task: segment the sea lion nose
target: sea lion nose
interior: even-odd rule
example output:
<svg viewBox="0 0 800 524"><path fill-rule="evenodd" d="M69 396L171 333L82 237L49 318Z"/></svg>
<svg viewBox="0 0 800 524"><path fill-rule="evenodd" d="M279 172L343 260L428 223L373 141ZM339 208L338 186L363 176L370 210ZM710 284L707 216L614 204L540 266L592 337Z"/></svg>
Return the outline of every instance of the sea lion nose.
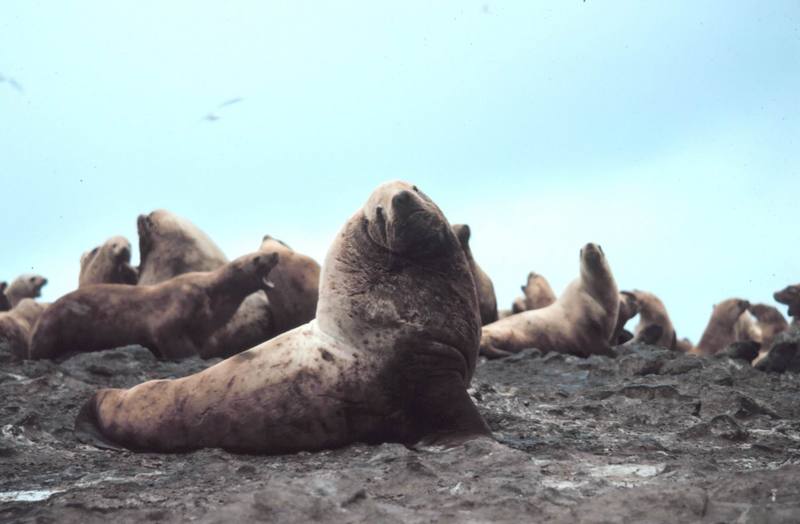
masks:
<svg viewBox="0 0 800 524"><path fill-rule="evenodd" d="M392 206L394 210L399 211L407 211L412 207L413 203L413 197L411 192L406 190L402 190L394 195L392 198Z"/></svg>

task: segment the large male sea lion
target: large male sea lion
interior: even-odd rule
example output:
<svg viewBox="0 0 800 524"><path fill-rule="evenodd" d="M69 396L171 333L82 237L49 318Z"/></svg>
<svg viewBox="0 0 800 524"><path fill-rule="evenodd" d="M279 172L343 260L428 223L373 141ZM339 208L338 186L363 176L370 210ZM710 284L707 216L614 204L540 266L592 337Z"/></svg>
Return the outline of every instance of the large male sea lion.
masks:
<svg viewBox="0 0 800 524"><path fill-rule="evenodd" d="M100 246L82 254L80 261L79 288L89 285L107 283L125 284L136 285L138 278L138 270L131 266L131 244L125 237L116 236L108 239Z"/></svg>
<svg viewBox="0 0 800 524"><path fill-rule="evenodd" d="M731 298L723 301L713 307L712 314L697 346L692 349L691 353L702 355L712 355L724 349L736 340L735 327L737 322L742 314L749 306L749 301L737 298Z"/></svg>
<svg viewBox="0 0 800 524"><path fill-rule="evenodd" d="M414 186L401 182L380 185L337 235L322 267L317 319L187 378L146 382L128 390L107 389L97 392L82 409L75 426L78 432L134 449L166 452L211 447L258 453L283 453L339 447L353 442L454 443L490 433L466 391L475 367L480 333L480 321L476 292L468 262L453 231L439 208Z"/></svg>
<svg viewBox="0 0 800 524"><path fill-rule="evenodd" d="M31 337L29 356L34 359L59 357L71 352L90 352L138 343L148 348L159 358L178 359L198 354L209 335L229 320L245 297L266 285L266 277L277 262L278 254L253 253L239 258L212 272L185 274L153 286L134 286L115 284L99 284L79 289L62 297L52 304L37 322Z"/></svg>
<svg viewBox="0 0 800 524"><path fill-rule="evenodd" d="M477 290L482 326L498 320L497 301L493 284L490 278L477 263L474 259L469 242L471 235L471 231L468 225L464 224L455 224L452 227L463 248L472 272Z"/></svg>
<svg viewBox="0 0 800 524"><path fill-rule="evenodd" d="M24 298L12 310L0 313L0 343L4 343L8 345L12 353L19 358L23 358L27 357L31 331L37 320L49 305L46 303L39 303L30 298Z"/></svg>
<svg viewBox="0 0 800 524"><path fill-rule="evenodd" d="M156 284L184 273L202 271L212 271L226 264L228 260L218 246L202 231L188 220L165 210L156 210L146 215L140 215L137 220L140 252L140 261L138 283L144 285Z"/></svg>
<svg viewBox="0 0 800 524"><path fill-rule="evenodd" d="M782 304L789 306L787 313L792 319L792 326L800 325L800 284L790 285L779 291L776 291L773 296L776 301Z"/></svg>
<svg viewBox="0 0 800 524"><path fill-rule="evenodd" d="M599 245L588 243L580 251L580 276L570 284L554 303L547 307L510 316L484 327L480 343L481 353L489 358L503 357L526 348L537 348L545 352L556 351L585 357L594 354L612 355L609 342L617 322L620 301L616 284L607 260Z"/></svg>
<svg viewBox="0 0 800 524"><path fill-rule="evenodd" d="M0 281L0 312L7 311L11 309L11 305L5 293L8 286L7 282L4 281Z"/></svg>
<svg viewBox="0 0 800 524"><path fill-rule="evenodd" d="M43 286L47 284L47 279L39 275L31 274L24 274L17 277L5 290L5 295L7 300L12 308L16 306L19 302L25 298L37 298L41 296L41 290Z"/></svg>
<svg viewBox="0 0 800 524"><path fill-rule="evenodd" d="M677 339L676 332L663 302L655 295L649 292L640 290L634 290L630 292L636 299L639 305L639 310L640 318L634 333L634 341L647 343L663 347L669 349L675 350L677 345ZM655 340L651 340L649 335L656 328L660 328L660 335Z"/></svg>

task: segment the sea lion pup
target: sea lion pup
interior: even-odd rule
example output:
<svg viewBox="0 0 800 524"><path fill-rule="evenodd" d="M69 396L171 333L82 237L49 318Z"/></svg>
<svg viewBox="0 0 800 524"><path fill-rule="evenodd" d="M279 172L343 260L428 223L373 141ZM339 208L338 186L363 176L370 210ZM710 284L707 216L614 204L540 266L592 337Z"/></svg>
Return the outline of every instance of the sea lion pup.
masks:
<svg viewBox="0 0 800 524"><path fill-rule="evenodd" d="M633 335L628 332L624 329L627 322L632 318L639 313L639 305L635 296L631 293L623 291L619 293L619 307L616 324L609 342L612 345L616 345L623 344L629 340L633 339Z"/></svg>
<svg viewBox="0 0 800 524"><path fill-rule="evenodd" d="M545 352L554 351L585 357L595 354L613 355L609 343L617 322L620 301L616 284L607 260L599 245L588 243L580 250L580 276L572 282L553 304L544 308L523 312L500 320L483 328L481 340L481 353L489 358L503 357L526 348L537 348Z"/></svg>
<svg viewBox="0 0 800 524"><path fill-rule="evenodd" d="M6 312L0 313L0 343L4 343L8 344L13 354L20 358L25 358L28 353L30 335L33 327L38 319L49 305L46 303L39 303L30 298L24 298L11 310Z"/></svg>
<svg viewBox="0 0 800 524"><path fill-rule="evenodd" d="M512 306L512 312L516 314L525 311L538 309L549 306L556 301L556 296L545 277L535 272L531 271L527 278L526 285L520 287L524 296L516 298Z"/></svg>
<svg viewBox="0 0 800 524"><path fill-rule="evenodd" d="M83 437L109 441L132 449L165 452L214 447L243 452L276 454L335 448L356 442L377 443L382 442L452 444L491 433L466 391L475 368L480 332L480 321L476 291L465 254L442 212L429 198L408 183L394 182L379 186L335 238L322 267L317 319L194 375L179 379L150 381L127 390L105 389L96 393L82 409L76 422L76 432Z"/></svg>
<svg viewBox="0 0 800 524"><path fill-rule="evenodd" d="M736 324L742 314L750 306L748 301L737 298L732 298L723 301L713 307L712 314L697 346L690 351L699 355L712 355L724 349L730 344L736 340L735 331Z"/></svg>
<svg viewBox="0 0 800 524"><path fill-rule="evenodd" d="M800 284L795 285L790 285L781 290L774 293L773 298L778 302L789 306L787 314L792 318L792 325L795 326L800 325Z"/></svg>
<svg viewBox="0 0 800 524"><path fill-rule="evenodd" d="M639 305L639 311L640 319L635 329L634 336L634 341L639 342L643 342L673 350L676 349L677 341L676 332L663 302L655 295L649 292L640 290L635 290L628 292L635 297ZM648 340L653 328L649 326L661 326L661 335L655 340Z"/></svg>
<svg viewBox="0 0 800 524"><path fill-rule="evenodd" d="M39 275L31 274L23 274L16 278L5 290L5 295L8 302L13 309L19 302L25 298L37 298L41 296L41 290L43 286L47 284L47 279Z"/></svg>
<svg viewBox="0 0 800 524"><path fill-rule="evenodd" d="M156 284L185 273L200 271L212 271L226 264L228 260L220 249L207 235L188 220L165 210L156 210L147 215L140 215L137 220L140 254L140 261L138 283L144 285Z"/></svg>
<svg viewBox="0 0 800 524"><path fill-rule="evenodd" d="M108 239L102 245L82 254L80 261L79 288L94 284L111 283L135 285L138 279L138 271L130 265L131 257L131 244L124 236L116 236Z"/></svg>
<svg viewBox="0 0 800 524"><path fill-rule="evenodd" d="M31 337L29 357L35 359L60 357L71 352L89 352L135 344L146 346L159 358L176 359L198 354L208 336L229 320L245 297L266 284L266 277L277 262L278 254L255 253L241 257L213 272L189 273L153 286L134 286L115 284L99 284L79 289L60 298L49 307L37 322Z"/></svg>
<svg viewBox="0 0 800 524"><path fill-rule="evenodd" d="M471 235L471 231L469 226L465 224L455 224L452 227L466 255L476 285L482 326L498 320L497 301L493 284L490 278L477 263L474 259L469 242Z"/></svg>
<svg viewBox="0 0 800 524"><path fill-rule="evenodd" d="M0 312L7 311L11 309L11 305L7 297L6 298L5 292L8 286L7 282L4 281L0 281Z"/></svg>
<svg viewBox="0 0 800 524"><path fill-rule="evenodd" d="M771 347L774 339L778 334L789 329L789 324L783 315L777 308L764 304L760 303L758 304L751 304L748 310L755 318L761 335L761 355L765 354Z"/></svg>

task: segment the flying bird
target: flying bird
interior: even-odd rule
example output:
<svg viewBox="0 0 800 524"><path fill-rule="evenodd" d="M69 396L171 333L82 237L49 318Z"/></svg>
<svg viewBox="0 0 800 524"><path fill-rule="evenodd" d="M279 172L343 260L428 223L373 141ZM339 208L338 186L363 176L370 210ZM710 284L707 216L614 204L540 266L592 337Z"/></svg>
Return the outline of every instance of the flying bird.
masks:
<svg viewBox="0 0 800 524"><path fill-rule="evenodd" d="M11 87L21 93L24 93L24 90L22 86L13 78L4 76L4 75L0 73L0 83L5 82L7 81Z"/></svg>
<svg viewBox="0 0 800 524"><path fill-rule="evenodd" d="M225 101L217 106L217 110L242 102L244 99L241 97L236 97ZM215 122L221 119L220 113L214 111L207 113L203 120L210 122Z"/></svg>

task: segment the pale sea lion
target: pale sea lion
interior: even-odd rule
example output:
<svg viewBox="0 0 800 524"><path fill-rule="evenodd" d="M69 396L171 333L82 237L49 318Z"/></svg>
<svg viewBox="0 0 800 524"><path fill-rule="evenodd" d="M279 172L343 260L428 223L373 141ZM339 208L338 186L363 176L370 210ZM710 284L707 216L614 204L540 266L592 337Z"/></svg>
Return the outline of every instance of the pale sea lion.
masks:
<svg viewBox="0 0 800 524"><path fill-rule="evenodd" d="M471 235L471 231L468 225L464 224L455 224L452 227L464 250L474 278L478 296L482 326L498 320L497 301L493 284L490 278L477 263L474 259L469 242Z"/></svg>
<svg viewBox="0 0 800 524"><path fill-rule="evenodd" d="M246 296L265 285L265 279L277 262L277 254L256 253L241 257L213 272L189 273L152 286L134 286L115 284L99 284L79 289L62 297L51 305L39 319L32 334L29 355L32 359L61 357L71 352L89 352L135 344L146 346L159 358L176 359L198 354L209 335L229 320Z"/></svg>
<svg viewBox="0 0 800 524"><path fill-rule="evenodd" d="M23 298L12 310L0 313L0 343L6 343L10 348L12 353L19 358L25 358L28 353L30 335L33 327L38 319L49 305L46 303L39 303L30 298Z"/></svg>
<svg viewBox="0 0 800 524"><path fill-rule="evenodd" d="M556 301L556 296L545 277L535 272L531 271L528 275L526 283L521 289L523 293L523 297L518 297L514 302L512 306L512 312L516 314L523 311L534 310L549 306Z"/></svg>
<svg viewBox="0 0 800 524"><path fill-rule="evenodd" d="M7 282L4 281L0 281L0 312L7 311L11 309L11 305L7 297L6 298L5 292L8 286Z"/></svg>
<svg viewBox="0 0 800 524"><path fill-rule="evenodd" d="M80 261L79 288L94 284L109 283L136 285L138 278L138 270L131 266L131 244L124 236L116 236L108 239L102 245L84 253L81 257Z"/></svg>
<svg viewBox="0 0 800 524"><path fill-rule="evenodd" d="M663 347L672 350L676 349L677 341L676 332L663 302L655 295L649 292L640 290L634 290L630 292L635 297L639 305L639 311L640 319L635 329L634 336L634 341L640 341ZM653 340L646 340L652 329L650 326L657 326L661 328L660 336Z"/></svg>
<svg viewBox="0 0 800 524"><path fill-rule="evenodd" d="M761 350L758 358L762 358L770 349L776 336L789 329L789 324L780 311L775 307L760 303L758 304L751 304L748 310L755 318L761 335Z"/></svg>
<svg viewBox="0 0 800 524"><path fill-rule="evenodd" d="M779 291L776 291L773 296L776 301L782 304L789 306L787 314L792 318L792 325L795 326L800 325L800 284L795 285L790 285Z"/></svg>
<svg viewBox="0 0 800 524"><path fill-rule="evenodd" d="M762 339L761 331L754 316L746 309L739 317L734 326L734 341L749 342L755 342L761 345Z"/></svg>
<svg viewBox="0 0 800 524"><path fill-rule="evenodd" d="M545 352L554 351L586 357L593 354L613 355L609 342L617 322L620 301L616 284L607 260L600 246L589 243L580 251L580 276L569 285L556 302L547 307L510 316L484 327L481 339L481 353L490 358L497 358L521 351L526 348L537 348Z"/></svg>
<svg viewBox="0 0 800 524"><path fill-rule="evenodd" d="M635 296L631 293L623 291L619 293L619 307L617 321L609 342L612 346L622 344L633 338L633 335L625 330L625 326L628 321L639 313L639 305Z"/></svg>
<svg viewBox="0 0 800 524"><path fill-rule="evenodd" d="M354 442L378 443L382 442L452 444L491 433L466 392L476 364L480 327L477 297L468 262L448 222L437 206L414 186L399 181L379 186L364 205L345 225L334 241L323 264L316 319L291 331L187 378L146 382L128 390L110 389L101 390L85 404L76 422L77 433L134 449L165 452L211 447L255 453L286 453L339 447Z"/></svg>
<svg viewBox="0 0 800 524"><path fill-rule="evenodd" d="M39 275L31 274L23 274L16 278L5 290L5 295L11 307L15 307L19 302L25 298L37 298L41 296L41 290L43 286L47 284L47 279Z"/></svg>
<svg viewBox="0 0 800 524"><path fill-rule="evenodd" d="M210 237L188 220L165 210L156 210L147 215L140 215L137 220L140 252L140 262L138 283L144 285L156 284L187 272L212 271L226 264L228 260L218 246L212 241Z"/></svg>
<svg viewBox="0 0 800 524"><path fill-rule="evenodd" d="M697 346L692 349L691 353L702 355L712 355L724 349L736 340L735 331L736 324L743 312L749 307L749 303L745 300L737 298L732 298L723 301L713 307L712 314L700 340Z"/></svg>

